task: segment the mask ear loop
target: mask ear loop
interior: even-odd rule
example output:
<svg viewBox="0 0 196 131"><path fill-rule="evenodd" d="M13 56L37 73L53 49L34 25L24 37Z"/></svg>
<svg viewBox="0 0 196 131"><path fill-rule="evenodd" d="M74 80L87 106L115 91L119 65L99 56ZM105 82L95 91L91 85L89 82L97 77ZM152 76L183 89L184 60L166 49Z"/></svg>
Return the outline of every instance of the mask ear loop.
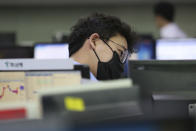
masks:
<svg viewBox="0 0 196 131"><path fill-rule="evenodd" d="M113 50L108 44L105 40L102 41L110 48L113 53L114 51Z"/></svg>
<svg viewBox="0 0 196 131"><path fill-rule="evenodd" d="M98 60L99 62L100 60L97 54L93 48L93 51L95 54Z"/></svg>

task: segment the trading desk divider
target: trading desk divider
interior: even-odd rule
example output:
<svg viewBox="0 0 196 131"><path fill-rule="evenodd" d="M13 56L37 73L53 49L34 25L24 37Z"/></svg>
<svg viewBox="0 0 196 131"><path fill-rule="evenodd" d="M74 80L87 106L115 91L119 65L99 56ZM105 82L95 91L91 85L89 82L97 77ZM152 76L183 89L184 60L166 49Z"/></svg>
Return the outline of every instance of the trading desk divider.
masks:
<svg viewBox="0 0 196 131"><path fill-rule="evenodd" d="M132 85L132 81L129 79L124 79L120 80L116 80L104 82L99 82L91 84L81 85L75 86L71 86L67 88L51 89L46 91L40 90L39 94L42 107L42 113L43 118L54 116L63 116L68 117L70 121L74 123L81 124L104 121L105 120L109 120L121 118L126 118L140 115L142 114L139 103L139 87Z"/></svg>

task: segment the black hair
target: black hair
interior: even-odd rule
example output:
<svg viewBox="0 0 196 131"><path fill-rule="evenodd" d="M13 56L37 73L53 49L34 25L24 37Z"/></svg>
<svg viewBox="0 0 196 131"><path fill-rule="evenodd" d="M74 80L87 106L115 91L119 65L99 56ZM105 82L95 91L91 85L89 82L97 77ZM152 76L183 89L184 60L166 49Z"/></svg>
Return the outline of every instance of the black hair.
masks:
<svg viewBox="0 0 196 131"><path fill-rule="evenodd" d="M172 3L168 2L160 2L156 4L155 3L154 10L154 14L157 15L161 16L167 20L171 22L174 21L175 11L174 5Z"/></svg>
<svg viewBox="0 0 196 131"><path fill-rule="evenodd" d="M131 51L133 50L133 46L135 42L136 37L136 33L132 31L128 25L123 22L119 21L121 20L116 17L112 16L107 16L103 14L97 13L95 13L85 18L81 18L76 24L76 25L72 27L72 31L70 35L68 40L69 44L69 54L70 56L74 54L76 52L82 47L85 41L90 35L94 33L98 33L100 37L100 39L106 40L106 41L110 39L113 36L117 35L118 33L124 37L127 41L128 45L128 49Z"/></svg>

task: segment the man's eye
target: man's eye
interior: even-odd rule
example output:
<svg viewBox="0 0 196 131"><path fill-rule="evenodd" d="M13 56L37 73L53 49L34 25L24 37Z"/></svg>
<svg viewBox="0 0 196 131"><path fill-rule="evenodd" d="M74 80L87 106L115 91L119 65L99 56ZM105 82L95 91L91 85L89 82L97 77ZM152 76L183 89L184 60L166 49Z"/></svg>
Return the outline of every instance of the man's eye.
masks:
<svg viewBox="0 0 196 131"><path fill-rule="evenodd" d="M118 48L119 55L122 55L123 53L123 51L119 49Z"/></svg>

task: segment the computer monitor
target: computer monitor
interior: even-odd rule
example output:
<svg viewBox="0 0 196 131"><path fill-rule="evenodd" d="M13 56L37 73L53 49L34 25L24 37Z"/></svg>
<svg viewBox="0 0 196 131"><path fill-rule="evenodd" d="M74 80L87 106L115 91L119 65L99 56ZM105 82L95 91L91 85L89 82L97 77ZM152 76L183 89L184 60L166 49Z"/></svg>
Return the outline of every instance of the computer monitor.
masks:
<svg viewBox="0 0 196 131"><path fill-rule="evenodd" d="M154 91L179 91L183 90L184 91L191 90L195 90L196 84L195 80L196 74L196 70L195 65L196 67L196 61L192 60L143 60L145 61L130 60L129 63L129 75L133 80L134 84L139 84L145 89L151 93L152 93L152 89Z"/></svg>
<svg viewBox="0 0 196 131"><path fill-rule="evenodd" d="M41 97L43 113L43 117L56 116L65 116L71 120L75 123L82 124L98 122L106 120L116 119L123 118L134 117L142 114L139 103L139 87L132 85L132 81L129 79L122 79L120 80L100 82L89 84L83 85L71 86L67 88L51 89L46 91L42 90L39 93Z"/></svg>
<svg viewBox="0 0 196 131"><path fill-rule="evenodd" d="M89 69L87 66L83 65L75 65L73 64L73 60L69 59L44 59L46 60L40 59L1 59L0 62L0 67L1 71L0 72L1 80L0 94L1 98L0 102L1 104L0 109L0 120L3 116L1 114L3 113L5 117L5 112L9 113L7 112L9 111L2 111L1 109L11 109L9 112L13 113L13 109L21 107L20 113L22 113L20 117L24 116L25 112L23 108L26 107L26 100L33 100L34 92L36 96L37 89L35 88L40 88L45 87L44 89L46 90L50 88L49 86L57 87L62 86L68 85L71 81L71 84L77 84L80 78L89 78ZM32 118L39 117L39 114L35 115L35 111L38 111L37 108L34 110L35 105L32 107L33 103L28 109L30 109L31 111L28 110L28 118ZM72 74L72 70L73 72L78 74ZM9 114L8 116L15 117ZM25 88L29 87L28 90ZM48 82L52 82L53 83L48 83ZM18 119L18 116L14 116L17 117ZM6 117L7 119L7 114Z"/></svg>
<svg viewBox="0 0 196 131"><path fill-rule="evenodd" d="M34 56L34 48L32 47L21 47L16 46L12 47L0 47L0 56L1 60L3 57L3 59L14 58L33 58Z"/></svg>
<svg viewBox="0 0 196 131"><path fill-rule="evenodd" d="M192 59L196 59L196 39L158 39L156 43L156 59L161 60L177 60Z"/></svg>
<svg viewBox="0 0 196 131"><path fill-rule="evenodd" d="M189 104L195 101L196 103L196 80L195 82L196 74L196 61L192 60L174 60L176 61L168 60L159 60L137 61L129 61L129 76L133 79L133 83L138 84L141 88L142 96L144 104L144 108L148 114L151 111L150 115L165 117L188 117L188 104Z"/></svg>
<svg viewBox="0 0 196 131"><path fill-rule="evenodd" d="M35 71L1 71L0 74L0 104L1 102L0 111L0 120L15 119L22 119L26 118L28 119L41 118L40 111L40 107L38 101L38 94L37 92L42 89L46 91L51 88L66 87L64 86L79 85L81 82L81 73L80 71L68 70L58 70L54 71L50 70L46 71L47 70L41 71L37 71L33 70ZM31 102L31 105L27 104Z"/></svg>
<svg viewBox="0 0 196 131"><path fill-rule="evenodd" d="M35 45L34 52L34 58L37 59L67 59L69 58L69 54L68 45L67 43L62 44L64 43L38 43Z"/></svg>
<svg viewBox="0 0 196 131"><path fill-rule="evenodd" d="M0 32L0 47L11 47L15 46L16 42L16 33L14 32Z"/></svg>
<svg viewBox="0 0 196 131"><path fill-rule="evenodd" d="M131 59L144 60L150 60L155 58L155 41L151 35L141 35L140 34L139 39L136 44L134 48L135 48L136 51L133 55L132 53Z"/></svg>

